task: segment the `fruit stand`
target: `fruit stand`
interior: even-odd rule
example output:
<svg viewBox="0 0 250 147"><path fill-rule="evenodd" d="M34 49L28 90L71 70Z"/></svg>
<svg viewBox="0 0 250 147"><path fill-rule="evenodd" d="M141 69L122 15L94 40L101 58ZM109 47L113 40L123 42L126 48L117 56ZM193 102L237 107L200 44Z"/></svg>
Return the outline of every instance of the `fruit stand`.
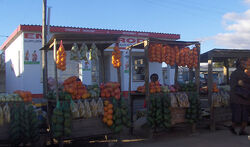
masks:
<svg viewBox="0 0 250 147"><path fill-rule="evenodd" d="M128 111L127 106L124 100L120 98L121 94L120 89L120 83L121 79L120 72L120 53L117 42L120 35L83 34L55 34L44 48L41 48L49 51L53 49L53 60L55 83L54 92L49 93L47 94L48 104L48 115L50 130L50 137L59 139L59 141L65 139L73 139L93 136L102 135L107 135L113 133L113 132L118 133L122 130L122 126L129 125L128 120ZM59 85L58 74L67 70L66 63L69 62L66 55L70 52L70 60L83 61L94 60L99 66L99 70L101 76L99 82L95 85L89 86L83 85L84 81L82 81L76 76L68 76L61 85ZM112 44L116 44L116 45L112 54L112 64L117 70L118 77L117 82L109 82L105 81L104 54L104 50ZM77 46L81 45L80 50ZM89 52L88 56L85 55ZM61 126L60 130L58 126ZM60 72L57 71L59 68Z"/></svg>
<svg viewBox="0 0 250 147"><path fill-rule="evenodd" d="M199 103L198 95L199 89L199 58L200 46L199 42L192 42L178 41L164 40L153 38L148 38L148 39L136 44L127 47L129 50L129 68L131 69L131 54L133 48L140 49L144 49L145 57L145 85L137 88L138 93L132 93L131 88L131 71L129 69L129 93L130 107L133 108L133 103L134 99L143 97L143 95L146 100L147 114L147 120L150 125L155 131L159 128L168 128L173 125L181 123L188 122L192 124L192 131L195 131L195 124L197 121L198 116L198 112L196 107ZM179 66L188 67L191 73L195 69L195 82L191 82L190 85L192 90L184 90L185 88L179 92L177 92L177 89L181 89L173 86L160 86L159 81L150 78L152 82L149 82L149 62L156 62L160 63L164 62L169 65L177 67ZM131 129L131 133L133 133L133 109L131 112L131 121L132 125ZM175 84L177 85L178 68L176 68L175 75ZM178 98L180 103L173 106L175 101L176 103ZM188 84L183 84L183 87L188 86ZM193 46L193 49L190 49L189 46ZM168 90L163 90L166 88Z"/></svg>
<svg viewBox="0 0 250 147"><path fill-rule="evenodd" d="M231 121L231 115L229 92L230 89L229 84L229 75L230 77L229 70L229 59L237 59L246 57L250 57L250 52L249 50L239 49L213 49L209 51L202 54L201 53L200 59L201 63L208 63L208 80L207 78L208 84L208 97L207 95L209 105L210 113L210 127L211 131L216 129L216 124L222 122L227 121ZM222 88L217 88L217 85L214 83L212 73L213 75L213 63L216 62L222 62L224 67L224 74L226 86L220 87Z"/></svg>

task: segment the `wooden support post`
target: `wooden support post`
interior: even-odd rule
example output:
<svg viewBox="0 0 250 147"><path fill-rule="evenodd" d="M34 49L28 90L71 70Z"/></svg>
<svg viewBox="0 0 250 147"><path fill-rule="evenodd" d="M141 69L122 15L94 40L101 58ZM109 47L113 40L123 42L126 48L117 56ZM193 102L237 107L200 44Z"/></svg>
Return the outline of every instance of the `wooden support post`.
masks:
<svg viewBox="0 0 250 147"><path fill-rule="evenodd" d="M42 52L42 62L43 78L43 97L46 98L48 91L48 76L47 59L47 49L43 49ZM42 5L43 10L41 11L43 11L42 16L42 47L46 47L45 46L47 42L47 29L46 20L47 4L47 0L43 0L43 7Z"/></svg>
<svg viewBox="0 0 250 147"><path fill-rule="evenodd" d="M224 78L223 76L224 80L224 83L229 84L229 68L228 59L225 59L224 61L223 72Z"/></svg>
<svg viewBox="0 0 250 147"><path fill-rule="evenodd" d="M133 101L131 97L131 91L132 77L132 69L131 65L132 61L132 56L131 52L132 48L129 48L129 92L128 97L129 95L130 110L130 116L131 124L130 133L132 136L133 132L134 125L133 122Z"/></svg>
<svg viewBox="0 0 250 147"><path fill-rule="evenodd" d="M57 49L57 42L55 38L54 40L54 46L53 50L54 62L54 72L56 83L56 101L60 100L59 99L58 86L57 68L56 61L56 57L57 53L56 55Z"/></svg>
<svg viewBox="0 0 250 147"><path fill-rule="evenodd" d="M213 132L215 129L215 125L214 114L214 110L212 96L213 80L213 69L212 71L213 65L212 66L213 62L213 58L210 57L208 61L208 98L210 109L210 128Z"/></svg>
<svg viewBox="0 0 250 147"><path fill-rule="evenodd" d="M146 99L147 111L149 108L148 106L150 105L149 96L149 59L148 61L149 57L148 55L149 45L149 40L145 40L144 42L144 46L145 60L145 93Z"/></svg>
<svg viewBox="0 0 250 147"><path fill-rule="evenodd" d="M198 43L199 44L195 44L196 48L197 48L198 56L198 64L196 69L195 67L195 83L197 87L196 86L197 90L196 90L198 97L198 103L200 104L199 92L200 88L199 89L200 85L200 44ZM196 132L196 124L195 122L192 126L192 131L193 133Z"/></svg>
<svg viewBox="0 0 250 147"><path fill-rule="evenodd" d="M196 69L195 67L195 81L197 88L197 93L199 94L200 87L199 89L200 85L200 44L196 44L196 46L198 53L198 61L197 65L198 64Z"/></svg>
<svg viewBox="0 0 250 147"><path fill-rule="evenodd" d="M101 49L101 70L103 78L102 77L102 82L105 83L106 82L105 78L106 79L105 67L104 54L104 49Z"/></svg>
<svg viewBox="0 0 250 147"><path fill-rule="evenodd" d="M118 67L117 70L117 75L118 81L120 84L121 86L121 76L120 67Z"/></svg>
<svg viewBox="0 0 250 147"><path fill-rule="evenodd" d="M175 72L174 83L175 85L178 81L178 67L179 66L175 65Z"/></svg>
<svg viewBox="0 0 250 147"><path fill-rule="evenodd" d="M189 68L189 81L193 82L193 76L194 78L193 73L193 68Z"/></svg>

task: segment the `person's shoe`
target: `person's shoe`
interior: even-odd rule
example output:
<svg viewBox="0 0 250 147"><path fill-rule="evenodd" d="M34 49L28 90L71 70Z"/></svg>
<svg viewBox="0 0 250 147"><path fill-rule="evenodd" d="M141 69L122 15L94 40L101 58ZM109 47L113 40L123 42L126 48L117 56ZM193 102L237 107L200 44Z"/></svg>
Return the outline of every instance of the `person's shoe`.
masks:
<svg viewBox="0 0 250 147"><path fill-rule="evenodd" d="M244 135L250 135L245 131L240 131L239 133L240 137L242 135L246 136Z"/></svg>
<svg viewBox="0 0 250 147"><path fill-rule="evenodd" d="M237 133L233 127L231 126L230 125L229 129L233 135L234 134L237 135Z"/></svg>

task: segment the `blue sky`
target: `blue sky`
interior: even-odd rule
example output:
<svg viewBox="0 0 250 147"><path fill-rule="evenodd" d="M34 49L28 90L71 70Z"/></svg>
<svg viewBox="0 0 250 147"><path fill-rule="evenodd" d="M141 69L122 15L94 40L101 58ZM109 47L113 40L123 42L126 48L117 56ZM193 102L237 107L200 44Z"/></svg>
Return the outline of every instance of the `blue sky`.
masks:
<svg viewBox="0 0 250 147"><path fill-rule="evenodd" d="M89 1L85 0L48 0L47 5L52 7L51 18L51 25L70 26L95 28L116 29L153 32L172 33L176 33L181 34L181 40L202 40L201 45L201 52L207 51L213 48L248 48L248 42L250 42L250 22L250 4L249 0L218 0L214 1L208 0L184 0L180 1L174 0L107 0L93 0ZM42 24L42 0L0 0L0 16L1 20L0 25L0 45L6 40L6 36L10 35L16 28L20 24Z"/></svg>

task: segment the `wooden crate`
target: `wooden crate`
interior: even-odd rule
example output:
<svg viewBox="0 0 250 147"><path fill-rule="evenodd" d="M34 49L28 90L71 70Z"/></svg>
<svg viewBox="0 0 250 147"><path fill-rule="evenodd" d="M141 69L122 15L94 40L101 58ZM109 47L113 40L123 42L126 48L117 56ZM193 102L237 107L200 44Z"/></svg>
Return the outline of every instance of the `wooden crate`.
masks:
<svg viewBox="0 0 250 147"><path fill-rule="evenodd" d="M79 138L83 137L96 136L100 135L109 134L111 133L111 130L103 123L102 122L101 118L90 118L86 119L77 119L72 121L72 133L70 137L71 138Z"/></svg>
<svg viewBox="0 0 250 147"><path fill-rule="evenodd" d="M186 114L186 110L188 109L185 108L170 108L171 114L171 122L173 126L175 124L187 122L186 117L185 119Z"/></svg>

